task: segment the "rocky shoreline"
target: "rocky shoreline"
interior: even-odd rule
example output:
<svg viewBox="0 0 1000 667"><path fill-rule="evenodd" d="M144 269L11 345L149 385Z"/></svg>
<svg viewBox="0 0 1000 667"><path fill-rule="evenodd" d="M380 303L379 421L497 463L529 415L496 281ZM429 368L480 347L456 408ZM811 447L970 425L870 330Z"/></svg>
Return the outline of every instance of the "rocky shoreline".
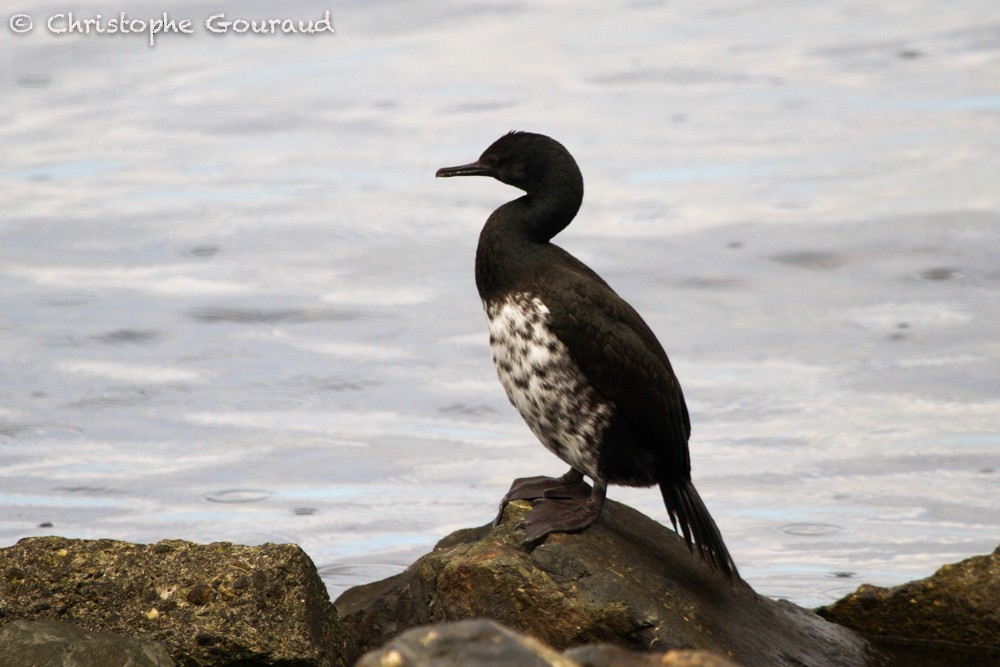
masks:
<svg viewBox="0 0 1000 667"><path fill-rule="evenodd" d="M943 567L934 576L890 589L867 586L816 612L758 595L748 587L731 587L692 557L675 533L628 507L610 500L599 522L582 534L554 534L532 551L521 549L518 526L528 504L514 503L497 529L487 526L456 531L399 575L350 589L332 603L311 559L295 545L240 546L227 543L197 544L169 539L148 546L108 540L75 540L56 537L26 538L0 552L0 667L32 665L198 667L308 667L436 665L642 665L767 666L1000 665L1000 550Z"/></svg>

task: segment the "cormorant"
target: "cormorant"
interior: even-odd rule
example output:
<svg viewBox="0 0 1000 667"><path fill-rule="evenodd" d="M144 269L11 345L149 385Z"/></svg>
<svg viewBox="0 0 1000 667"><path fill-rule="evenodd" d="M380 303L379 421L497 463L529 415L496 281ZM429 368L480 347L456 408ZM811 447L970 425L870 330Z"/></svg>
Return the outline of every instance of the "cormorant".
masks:
<svg viewBox="0 0 1000 667"><path fill-rule="evenodd" d="M524 544L536 543L551 532L584 530L600 516L609 483L631 486L658 485L675 531L679 528L690 550L693 542L701 558L734 583L740 578L719 531L692 482L688 445L690 421L680 384L659 341L638 313L592 270L550 240L571 222L583 201L583 179L575 160L561 144L545 135L514 131L497 140L472 164L438 169L436 177L488 176L525 191L524 195L499 207L489 217L479 237L475 266L476 285L489 321L490 347L499 378L510 400L542 444L572 467L560 478L534 477L516 479L500 504L498 523L509 500L530 499L535 502L524 522ZM583 480L586 475L593 480L593 488Z"/></svg>

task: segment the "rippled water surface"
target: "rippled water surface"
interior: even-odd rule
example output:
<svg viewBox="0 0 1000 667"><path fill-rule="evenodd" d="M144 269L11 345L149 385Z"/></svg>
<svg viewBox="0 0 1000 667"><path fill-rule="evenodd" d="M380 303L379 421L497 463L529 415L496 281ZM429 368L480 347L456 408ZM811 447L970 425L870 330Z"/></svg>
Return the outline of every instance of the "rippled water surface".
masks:
<svg viewBox="0 0 1000 667"><path fill-rule="evenodd" d="M332 592L395 573L455 528L485 523L514 476L563 472L509 407L493 371L471 268L478 231L489 212L517 192L485 179L434 181L435 168L470 161L503 131L526 128L554 135L576 155L588 185L582 213L558 241L597 270L643 314L668 348L693 413L693 474L746 578L761 592L813 605L834 599L861 583L896 584L997 546L1000 520L1000 6L995 2L616 2L583 8L563 3L238 3L242 17L317 19L330 9L336 35L212 35L201 23L214 12L238 10L136 0L121 7L131 16L191 18L195 35L163 35L151 49L140 35L52 34L45 17L70 10L91 17L106 7L33 3L34 31L19 35L0 23L0 144L0 544L44 534L150 542L162 539L297 542L314 558ZM665 521L656 490L612 489L611 495Z"/></svg>

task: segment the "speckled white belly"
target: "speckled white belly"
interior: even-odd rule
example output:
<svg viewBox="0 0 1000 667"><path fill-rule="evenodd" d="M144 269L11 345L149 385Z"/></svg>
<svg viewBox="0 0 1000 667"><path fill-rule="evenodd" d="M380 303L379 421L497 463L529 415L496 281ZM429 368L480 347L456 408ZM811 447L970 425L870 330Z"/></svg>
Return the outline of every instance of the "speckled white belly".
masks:
<svg viewBox="0 0 1000 667"><path fill-rule="evenodd" d="M576 469L592 477L597 476L599 438L607 426L611 411L609 405L599 401L565 347L547 327L549 310L539 298L527 293L517 293L500 302L484 303L489 322L490 347L499 378L510 400L535 435L552 452Z"/></svg>

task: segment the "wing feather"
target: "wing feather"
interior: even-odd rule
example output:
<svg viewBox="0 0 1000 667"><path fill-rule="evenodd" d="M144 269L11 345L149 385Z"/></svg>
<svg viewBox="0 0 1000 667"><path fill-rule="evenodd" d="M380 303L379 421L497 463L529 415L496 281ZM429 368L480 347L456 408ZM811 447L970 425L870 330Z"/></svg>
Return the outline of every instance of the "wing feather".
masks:
<svg viewBox="0 0 1000 667"><path fill-rule="evenodd" d="M589 268L575 259L549 263L551 270L544 273L546 293L557 292L549 305L551 330L568 348L572 357L599 396L612 403L619 421L617 437L634 441L608 444L632 448L637 465L656 465L656 481L685 480L690 478L690 462L687 442L690 435L690 420L680 385L663 348L652 331L638 313ZM572 257L554 246L565 257Z"/></svg>

